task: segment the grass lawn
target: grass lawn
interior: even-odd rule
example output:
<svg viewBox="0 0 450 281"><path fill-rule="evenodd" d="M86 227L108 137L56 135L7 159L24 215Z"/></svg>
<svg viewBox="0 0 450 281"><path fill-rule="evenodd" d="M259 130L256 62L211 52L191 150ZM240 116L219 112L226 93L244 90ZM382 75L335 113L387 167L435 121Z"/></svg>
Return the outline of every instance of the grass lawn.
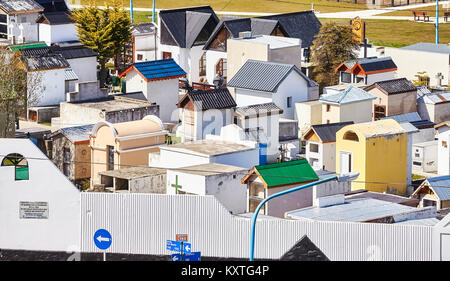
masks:
<svg viewBox="0 0 450 281"><path fill-rule="evenodd" d="M366 36L373 44L381 46L396 47L400 47L421 42L435 43L435 28L433 24L409 21L393 20L365 20L366 24ZM440 44L446 44L450 42L450 23L440 24ZM333 21L343 24L348 24L349 20L345 19L319 19L323 23Z"/></svg>
<svg viewBox="0 0 450 281"><path fill-rule="evenodd" d="M412 174L412 181L423 179L425 179L425 177L420 175L414 174Z"/></svg>
<svg viewBox="0 0 450 281"><path fill-rule="evenodd" d="M427 16L434 17L435 17L436 13L436 5L434 6L429 6L420 8L410 9L403 11L397 11L389 12L381 14L377 14L380 16L411 16L412 19L413 17L412 10L418 11L422 11L426 12ZM446 12L450 11L450 9L445 8L444 10L443 5L439 5L439 16L442 17L444 11Z"/></svg>
<svg viewBox="0 0 450 281"><path fill-rule="evenodd" d="M156 9L169 9L196 6L209 5L216 11L227 11L250 12L277 13L281 13L294 12L306 10L311 10L311 3L315 4L314 9L323 13L330 12L351 11L363 9L367 9L367 5L358 4L344 3L320 0L156 0ZM133 0L133 7L152 8L152 0ZM93 0L99 5L105 5L106 0ZM124 0L124 4L127 8L129 5L129 0ZM86 4L91 0L81 0L81 4ZM70 4L77 0L68 0Z"/></svg>

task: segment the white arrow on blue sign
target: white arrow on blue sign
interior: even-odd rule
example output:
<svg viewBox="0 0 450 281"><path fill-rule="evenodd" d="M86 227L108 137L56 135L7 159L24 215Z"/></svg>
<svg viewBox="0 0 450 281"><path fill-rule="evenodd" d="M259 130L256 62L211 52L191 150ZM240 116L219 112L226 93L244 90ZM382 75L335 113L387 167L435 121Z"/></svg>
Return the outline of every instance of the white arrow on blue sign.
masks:
<svg viewBox="0 0 450 281"><path fill-rule="evenodd" d="M179 254L172 254L172 261L180 261L181 259L181 255Z"/></svg>
<svg viewBox="0 0 450 281"><path fill-rule="evenodd" d="M183 243L183 252L187 254L191 253L191 244L189 243Z"/></svg>
<svg viewBox="0 0 450 281"><path fill-rule="evenodd" d="M96 231L93 238L94 238L94 242L97 247L102 250L104 250L108 249L111 245L112 241L112 237L110 233L106 230L104 229L100 229Z"/></svg>

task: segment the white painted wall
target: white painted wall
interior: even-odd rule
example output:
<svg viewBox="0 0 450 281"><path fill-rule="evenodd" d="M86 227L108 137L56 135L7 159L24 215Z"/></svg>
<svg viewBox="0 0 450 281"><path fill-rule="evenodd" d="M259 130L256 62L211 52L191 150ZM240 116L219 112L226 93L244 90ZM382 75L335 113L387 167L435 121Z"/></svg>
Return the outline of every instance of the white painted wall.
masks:
<svg viewBox="0 0 450 281"><path fill-rule="evenodd" d="M419 132L412 134L412 143L414 144L424 142L431 141L435 139L435 129L433 128L426 128L424 129L420 129Z"/></svg>
<svg viewBox="0 0 450 281"><path fill-rule="evenodd" d="M7 249L62 251L79 249L80 245L80 192L42 152L28 139L0 139L0 161L4 160L2 156L12 153L19 153L28 159L29 173L29 180L15 181L15 172L14 167L6 166L0 166L0 228L5 231L0 231L0 249ZM47 202L49 213L48 219L20 219L19 212L20 201L25 202Z"/></svg>
<svg viewBox="0 0 450 281"><path fill-rule="evenodd" d="M51 25L40 23L39 26L39 41L44 41L48 45L52 45L50 44L54 43L69 41L78 40L78 38L75 24L71 24Z"/></svg>
<svg viewBox="0 0 450 281"><path fill-rule="evenodd" d="M322 104L317 101L309 101L311 102L295 103L295 120L298 120L299 133L300 138L310 127L312 125L322 124Z"/></svg>
<svg viewBox="0 0 450 281"><path fill-rule="evenodd" d="M334 119L333 122L341 122L354 121L354 123L361 123L368 122L372 121L372 115L373 109L372 104L372 100L361 101L361 102L345 104L340 105L340 119L336 121ZM322 117L324 122L325 118Z"/></svg>
<svg viewBox="0 0 450 281"><path fill-rule="evenodd" d="M60 102L64 102L66 100L65 89L65 69L53 69L51 70L47 70L34 72L30 72L26 75L40 75L43 89L42 93L39 93L39 101L32 106L42 106L59 105Z"/></svg>
<svg viewBox="0 0 450 281"><path fill-rule="evenodd" d="M135 51L134 62L140 62L147 61L156 60L157 55L156 46L156 40L155 36L157 35L149 34L151 35L135 36L134 39L134 49ZM143 56L141 60L138 60L138 55L142 55Z"/></svg>
<svg viewBox="0 0 450 281"><path fill-rule="evenodd" d="M427 52L423 51L407 50L400 48L385 47L385 56L390 56L398 67L397 73L397 77L404 77L410 80L416 79L415 75L419 72L426 71L428 76L430 77L430 86L437 86L437 81L436 77L437 73L441 73L444 77L441 84L446 85L449 83L450 65L450 54Z"/></svg>
<svg viewBox="0 0 450 281"><path fill-rule="evenodd" d="M216 66L220 59L227 59L227 52L216 51L212 50L207 50L206 53L206 77L207 81L209 84L213 84L213 82L216 76ZM228 78L229 82L230 78Z"/></svg>
<svg viewBox="0 0 450 281"><path fill-rule="evenodd" d="M177 46L173 46L169 45L159 44L158 59L162 59L163 52L172 52L172 57L175 61L187 74L187 79L191 82L198 82L199 78L199 59L203 53L202 46L195 46L189 49L187 48L181 48Z"/></svg>
<svg viewBox="0 0 450 281"><path fill-rule="evenodd" d="M8 15L7 20L8 24L7 25L7 32L9 37L15 36L16 40L17 44L21 33L25 38L25 42L34 42L39 41L38 34L38 25L36 21L39 16L39 13L34 13L28 14L29 13L25 14ZM13 24L13 29L10 28L10 24ZM22 32L19 27L19 26L23 27Z"/></svg>
<svg viewBox="0 0 450 281"><path fill-rule="evenodd" d="M306 150L305 156L309 163L315 171L320 170L321 170L324 164L323 163L323 146L321 142L306 141L305 152ZM311 151L311 145L317 145L318 147L318 152L315 152Z"/></svg>
<svg viewBox="0 0 450 281"><path fill-rule="evenodd" d="M79 83L84 82L96 81L97 79L97 59L94 55L93 57L87 57L70 59L66 60L69 62L70 66L72 69L77 75L79 79L77 82Z"/></svg>
<svg viewBox="0 0 450 281"><path fill-rule="evenodd" d="M450 173L450 130L446 131L438 134L438 174L441 175L449 175ZM443 146L443 142L447 142L447 147Z"/></svg>
<svg viewBox="0 0 450 281"><path fill-rule="evenodd" d="M168 79L146 82L142 76L137 71L133 69L126 74L126 92L128 93L141 91L149 102L154 102L160 106L160 119L164 122L169 122L173 121L178 122L178 108L177 108L179 89L178 90L179 78L172 79Z"/></svg>
<svg viewBox="0 0 450 281"><path fill-rule="evenodd" d="M421 162L422 165L420 166L412 164L412 171L431 172L436 172L437 170L438 155L437 141L431 141L431 142L415 144L412 145L412 162Z"/></svg>
<svg viewBox="0 0 450 281"><path fill-rule="evenodd" d="M167 194L175 195L175 188L171 185L176 183L176 176L178 176L178 184L182 186L180 190L189 193L199 195L214 195L220 203L230 212L233 214L245 213L246 208L247 185L241 183L241 180L245 175L247 171L238 171L231 173L226 173L219 175L202 176L178 171L168 170L167 173Z"/></svg>
<svg viewBox="0 0 450 281"><path fill-rule="evenodd" d="M387 72L372 74L367 75L367 80L366 84L369 85L371 85L376 82L388 80L395 79L395 71L390 71L392 72Z"/></svg>

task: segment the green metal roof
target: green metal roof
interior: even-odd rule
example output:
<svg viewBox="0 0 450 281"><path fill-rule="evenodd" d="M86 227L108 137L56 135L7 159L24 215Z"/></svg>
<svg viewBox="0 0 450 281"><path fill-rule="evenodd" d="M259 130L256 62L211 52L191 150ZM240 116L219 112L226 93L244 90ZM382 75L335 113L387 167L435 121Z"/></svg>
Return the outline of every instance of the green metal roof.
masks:
<svg viewBox="0 0 450 281"><path fill-rule="evenodd" d="M47 47L47 44L44 42L33 42L31 43L20 44L14 45L9 45L8 48L12 51L14 52L18 50L31 48L46 47Z"/></svg>
<svg viewBox="0 0 450 281"><path fill-rule="evenodd" d="M265 165L259 166L254 167L265 183L266 183L267 187L271 187L306 182L314 181L319 179L317 175L310 165L306 159L302 159L291 161Z"/></svg>

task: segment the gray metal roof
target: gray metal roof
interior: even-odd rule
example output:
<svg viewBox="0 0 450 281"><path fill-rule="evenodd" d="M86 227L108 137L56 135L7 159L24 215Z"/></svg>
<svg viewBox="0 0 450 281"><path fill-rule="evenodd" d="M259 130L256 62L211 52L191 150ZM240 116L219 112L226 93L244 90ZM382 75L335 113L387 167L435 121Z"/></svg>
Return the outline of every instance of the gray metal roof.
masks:
<svg viewBox="0 0 450 281"><path fill-rule="evenodd" d="M450 175L446 175L448 176L444 176L429 178L426 180L429 184L432 189L440 200L450 200Z"/></svg>
<svg viewBox="0 0 450 281"><path fill-rule="evenodd" d="M367 90L374 88L372 87L377 87L389 95L396 94L404 93L406 92L417 91L417 87L413 85L413 83L405 78L398 78L400 79L396 79L380 81L376 82L370 86L364 89Z"/></svg>
<svg viewBox="0 0 450 281"><path fill-rule="evenodd" d="M437 104L446 102L450 102L450 91L443 91L439 92L436 92L425 95L424 95L418 99L418 102L421 102L429 104Z"/></svg>
<svg viewBox="0 0 450 281"><path fill-rule="evenodd" d="M49 136L52 137L60 133L61 133L65 136L71 141L73 142L86 141L90 139L89 136L94 126L94 124L89 124L91 125L87 125L79 126L62 128L59 130L54 132Z"/></svg>
<svg viewBox="0 0 450 281"><path fill-rule="evenodd" d="M295 71L307 81L309 87L317 86L317 83L309 78L294 65L252 60L247 60L245 63L227 84L227 86L232 87L253 90L274 93L278 87L291 71Z"/></svg>
<svg viewBox="0 0 450 281"><path fill-rule="evenodd" d="M336 132L340 130L342 128L348 125L354 124L353 120L348 122L332 123L327 124L313 125L312 128L313 130L323 142L335 142L336 140Z"/></svg>
<svg viewBox="0 0 450 281"><path fill-rule="evenodd" d="M151 34L155 32L155 28L156 28L154 23L150 22L151 23L144 23L133 26L132 33L134 35L138 35Z"/></svg>
<svg viewBox="0 0 450 281"><path fill-rule="evenodd" d="M398 222L394 223L396 224L405 225L414 225L429 226L433 226L437 224L440 220L436 218L427 218L423 219L409 220Z"/></svg>
<svg viewBox="0 0 450 281"><path fill-rule="evenodd" d="M410 112L412 113L408 113L402 114L389 116L381 118L382 119L393 119L399 123L410 122L418 121L423 120L417 112Z"/></svg>
<svg viewBox="0 0 450 281"><path fill-rule="evenodd" d="M61 68L66 68L70 67L70 65L66 59L60 54L48 54L44 56L28 57L25 58L27 69L32 71L35 70L47 70Z"/></svg>
<svg viewBox="0 0 450 281"><path fill-rule="evenodd" d="M201 111L212 109L223 109L236 107L236 103L234 99L230 93L227 88L218 88L220 89L206 90L198 90L187 93L185 97L180 100L179 105L181 106L186 99L186 98L190 98L194 104L197 110L203 110Z"/></svg>
<svg viewBox="0 0 450 281"><path fill-rule="evenodd" d="M76 74L71 68L67 68L65 71L65 81L70 81L79 80L79 78Z"/></svg>
<svg viewBox="0 0 450 281"><path fill-rule="evenodd" d="M235 109L236 113L237 113L243 116L250 117L254 116L258 116L261 114L266 114L270 112L272 114L276 113L277 114L282 114L283 110L274 103L270 102L271 103L258 104L247 106L242 107L238 107Z"/></svg>
<svg viewBox="0 0 450 281"><path fill-rule="evenodd" d="M346 200L344 204L334 205L326 207L312 207L291 211L286 213L286 217L294 219L305 219L327 221L340 221L359 222L363 222L394 215L408 212L419 211L420 209L399 204L375 199L369 198L362 198L360 199L354 199Z"/></svg>
<svg viewBox="0 0 450 281"><path fill-rule="evenodd" d="M322 95L320 97L320 101L327 103L340 104L347 104L359 102L369 100L373 100L377 97L364 90L357 87L351 86L350 86L344 91L340 91L340 92Z"/></svg>
<svg viewBox="0 0 450 281"><path fill-rule="evenodd" d="M400 49L421 51L439 53L450 54L450 45L446 44L423 43L422 43L419 43L415 44L403 47Z"/></svg>
<svg viewBox="0 0 450 281"><path fill-rule="evenodd" d="M33 0L0 0L0 9L4 10L7 13L23 12L30 11L42 11L45 9L44 8Z"/></svg>
<svg viewBox="0 0 450 281"><path fill-rule="evenodd" d="M101 175L108 176L110 177L130 180L131 179L150 177L154 176L163 175L167 173L166 169L155 168L145 167L129 167L131 168L126 168L114 170L104 171L98 173Z"/></svg>

